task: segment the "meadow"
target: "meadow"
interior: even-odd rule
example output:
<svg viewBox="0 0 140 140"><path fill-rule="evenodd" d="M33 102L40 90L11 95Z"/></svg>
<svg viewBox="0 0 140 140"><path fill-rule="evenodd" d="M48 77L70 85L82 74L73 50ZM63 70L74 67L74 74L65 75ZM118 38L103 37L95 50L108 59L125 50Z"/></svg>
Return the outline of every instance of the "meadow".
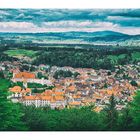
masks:
<svg viewBox="0 0 140 140"><path fill-rule="evenodd" d="M10 50L5 50L7 51L3 52L9 56L14 57L21 57L19 56L24 57L22 56L31 57L29 58L35 57L35 56L37 52L37 51L30 50L22 49L14 49Z"/></svg>

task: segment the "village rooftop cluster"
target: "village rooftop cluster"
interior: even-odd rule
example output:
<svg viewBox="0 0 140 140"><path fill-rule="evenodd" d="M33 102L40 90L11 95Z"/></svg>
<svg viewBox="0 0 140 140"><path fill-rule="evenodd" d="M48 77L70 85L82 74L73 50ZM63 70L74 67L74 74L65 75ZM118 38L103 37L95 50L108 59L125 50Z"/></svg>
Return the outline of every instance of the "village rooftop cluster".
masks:
<svg viewBox="0 0 140 140"><path fill-rule="evenodd" d="M79 107L93 104L97 107L94 110L98 112L103 109L108 102L109 104L109 99L111 95L115 95L114 96L117 102L116 109L120 110L126 106L128 102L132 101L138 86L133 85L132 82L135 81L140 86L139 75L139 68L140 64L131 65L117 66L114 72L107 70L102 70L104 69L97 70L90 68L81 68L63 67L51 66L42 64L37 66L26 64L30 69L28 70L21 69L23 63L16 61L12 62L8 61L4 61L0 63L0 71L4 72L6 78L10 79L11 83L11 87L8 89L10 94L9 98L14 102L19 102L27 106L33 105L37 107L49 107L52 109L59 109L75 107ZM62 77L54 78L55 72L60 71L69 71L73 73L79 73L75 76L67 77Z"/></svg>

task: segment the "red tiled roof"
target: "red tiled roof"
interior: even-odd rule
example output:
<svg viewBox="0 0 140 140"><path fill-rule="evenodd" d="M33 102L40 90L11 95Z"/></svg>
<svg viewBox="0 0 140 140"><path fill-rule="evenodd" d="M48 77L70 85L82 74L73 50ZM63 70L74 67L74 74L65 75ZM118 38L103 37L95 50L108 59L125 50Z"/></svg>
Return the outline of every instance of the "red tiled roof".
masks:
<svg viewBox="0 0 140 140"><path fill-rule="evenodd" d="M33 73L25 72L21 72L16 74L15 74L14 78L22 78L31 79L35 79L35 74Z"/></svg>

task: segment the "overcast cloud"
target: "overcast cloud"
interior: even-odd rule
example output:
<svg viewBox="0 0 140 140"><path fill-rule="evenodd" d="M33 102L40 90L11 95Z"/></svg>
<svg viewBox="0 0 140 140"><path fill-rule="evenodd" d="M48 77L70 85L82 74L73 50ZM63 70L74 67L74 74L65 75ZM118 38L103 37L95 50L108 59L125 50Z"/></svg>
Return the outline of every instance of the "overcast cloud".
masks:
<svg viewBox="0 0 140 140"><path fill-rule="evenodd" d="M101 9L91 10L93 9L85 10L79 10L59 9L0 9L0 32L57 32L78 31L91 32L109 30L123 33L135 35L136 34L140 34L140 9L127 9L105 10Z"/></svg>

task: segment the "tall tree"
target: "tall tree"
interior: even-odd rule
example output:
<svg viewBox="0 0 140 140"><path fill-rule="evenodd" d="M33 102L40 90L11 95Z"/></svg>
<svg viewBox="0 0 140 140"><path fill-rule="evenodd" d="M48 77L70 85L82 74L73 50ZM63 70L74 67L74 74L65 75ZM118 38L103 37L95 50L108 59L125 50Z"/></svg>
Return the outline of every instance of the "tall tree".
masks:
<svg viewBox="0 0 140 140"><path fill-rule="evenodd" d="M107 104L105 110L104 108L105 117L106 129L109 130L116 130L117 128L118 114L118 113L116 109L116 101L114 95L112 95L109 100L109 103Z"/></svg>
<svg viewBox="0 0 140 140"><path fill-rule="evenodd" d="M137 91L136 96L135 96L133 101L130 103L130 107L132 119L132 126L134 130L140 130L140 91Z"/></svg>
<svg viewBox="0 0 140 140"><path fill-rule="evenodd" d="M4 74L3 71L0 71L0 78L4 78Z"/></svg>
<svg viewBox="0 0 140 140"><path fill-rule="evenodd" d="M120 111L118 120L119 130L124 131L128 130L132 130L132 117L130 113L130 108L128 105L126 108Z"/></svg>
<svg viewBox="0 0 140 140"><path fill-rule="evenodd" d="M44 108L37 108L34 106L23 106L22 110L23 109L25 113L25 114L23 118L24 122L26 122L27 125L29 129L33 131L37 131L46 130L46 124L47 120L46 115L44 112L46 112L42 109Z"/></svg>
<svg viewBox="0 0 140 140"><path fill-rule="evenodd" d="M6 131L9 130L13 131L14 130L27 130L26 127L22 121L23 112L20 109L20 105L18 104L12 103L12 101L8 99L7 98L8 94L7 90L9 85L9 82L7 80L3 80L3 81L6 85L3 86L3 83L0 87L0 130ZM5 81L7 82L4 82Z"/></svg>

